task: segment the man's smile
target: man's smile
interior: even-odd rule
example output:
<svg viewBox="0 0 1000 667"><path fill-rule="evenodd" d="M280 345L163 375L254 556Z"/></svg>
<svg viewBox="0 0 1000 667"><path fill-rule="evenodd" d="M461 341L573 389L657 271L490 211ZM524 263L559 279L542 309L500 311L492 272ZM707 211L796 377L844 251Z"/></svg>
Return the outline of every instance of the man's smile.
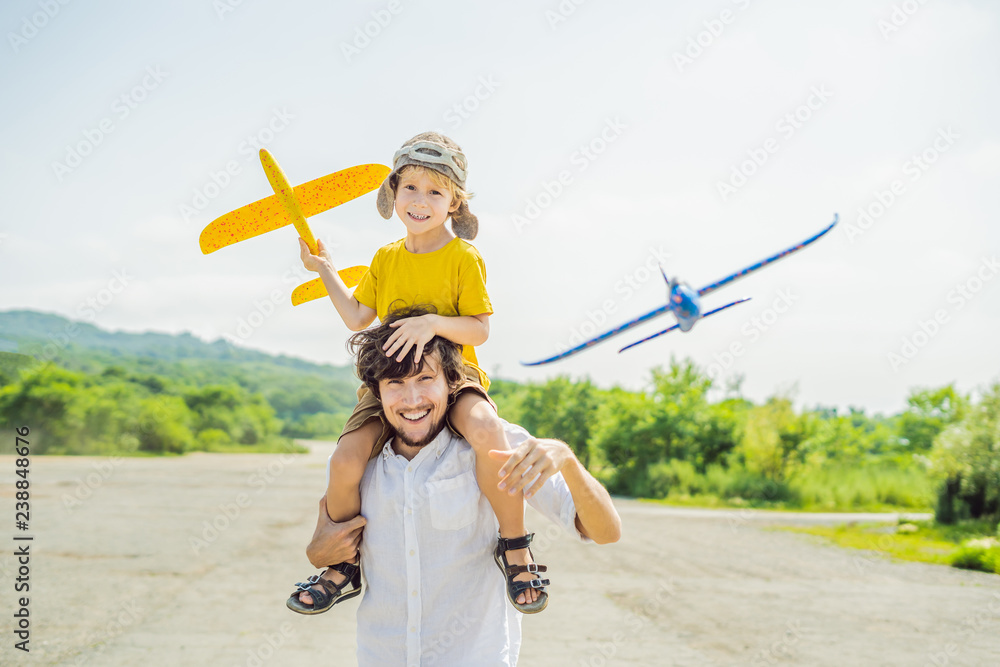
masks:
<svg viewBox="0 0 1000 667"><path fill-rule="evenodd" d="M426 408L419 411L401 412L400 414L406 421L411 422L418 422L427 416L431 412L430 408Z"/></svg>

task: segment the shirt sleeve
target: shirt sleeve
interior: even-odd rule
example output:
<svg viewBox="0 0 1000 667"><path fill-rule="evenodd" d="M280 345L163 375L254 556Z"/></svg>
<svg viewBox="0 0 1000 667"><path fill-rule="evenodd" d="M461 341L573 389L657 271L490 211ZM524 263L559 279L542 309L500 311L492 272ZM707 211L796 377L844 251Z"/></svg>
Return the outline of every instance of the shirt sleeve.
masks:
<svg viewBox="0 0 1000 667"><path fill-rule="evenodd" d="M469 245L469 254L461 266L459 278L458 315L463 316L471 316L483 314L493 314L492 306L486 288L486 274L485 263L476 249Z"/></svg>
<svg viewBox="0 0 1000 667"><path fill-rule="evenodd" d="M372 309L377 311L377 284L378 266L382 252L381 249L375 253L368 270L362 277L356 287L353 295L360 303Z"/></svg>
<svg viewBox="0 0 1000 667"><path fill-rule="evenodd" d="M538 511L546 518L562 528L567 533L575 536L584 543L589 543L593 540L582 535L576 527L576 509L572 496L561 472L549 478L538 492L528 499L528 504ZM512 449L517 447L531 436L523 427L502 420L508 442Z"/></svg>

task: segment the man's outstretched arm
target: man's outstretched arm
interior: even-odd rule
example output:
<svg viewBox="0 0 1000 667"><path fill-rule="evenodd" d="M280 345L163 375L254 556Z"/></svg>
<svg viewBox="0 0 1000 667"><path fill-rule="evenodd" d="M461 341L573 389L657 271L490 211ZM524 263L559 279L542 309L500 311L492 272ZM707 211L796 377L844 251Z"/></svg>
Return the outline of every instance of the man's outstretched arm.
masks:
<svg viewBox="0 0 1000 667"><path fill-rule="evenodd" d="M621 520L606 489L589 473L566 443L552 439L537 439L530 436L515 449L506 451L492 450L488 455L499 460L507 459L501 469L499 487L512 492L523 490L526 498L530 498L552 476L561 471L576 507L576 527L581 534L599 544L606 544L618 541L621 536Z"/></svg>

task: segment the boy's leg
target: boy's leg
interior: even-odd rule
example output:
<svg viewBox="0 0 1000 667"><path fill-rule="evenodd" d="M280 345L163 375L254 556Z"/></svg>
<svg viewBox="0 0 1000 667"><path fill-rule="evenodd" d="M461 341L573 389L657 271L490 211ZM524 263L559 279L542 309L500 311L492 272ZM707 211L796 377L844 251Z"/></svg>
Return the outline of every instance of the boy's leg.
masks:
<svg viewBox="0 0 1000 667"><path fill-rule="evenodd" d="M341 436L334 452L330 459L330 471L326 496L327 505L326 510L332 521L337 522L346 521L358 515L361 509L360 482L374 446L382 431L382 422L377 418L371 418L357 429ZM347 579L345 575L329 568L322 576L337 585L341 584ZM313 604L312 596L303 591L298 599L305 604Z"/></svg>
<svg viewBox="0 0 1000 667"><path fill-rule="evenodd" d="M493 406L481 395L474 391L462 391L449 411L452 423L471 445L476 455L476 476L480 489L487 498L498 519L500 536L506 538L522 537L527 533L524 522L524 505L522 492L511 494L498 488L499 478L498 473L503 464L488 456L487 452L491 450L510 450L503 427ZM526 548L507 551L507 558L510 564L529 565L532 561ZM535 602L538 594L533 588L518 594L517 601L521 604ZM523 573L514 577L518 581L527 581L538 576L528 573Z"/></svg>

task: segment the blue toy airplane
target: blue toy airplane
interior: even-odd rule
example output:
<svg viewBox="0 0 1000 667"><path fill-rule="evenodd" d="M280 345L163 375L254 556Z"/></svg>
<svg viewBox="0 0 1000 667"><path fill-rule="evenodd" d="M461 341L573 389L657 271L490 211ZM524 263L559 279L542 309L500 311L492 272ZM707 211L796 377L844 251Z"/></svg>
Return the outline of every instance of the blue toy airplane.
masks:
<svg viewBox="0 0 1000 667"><path fill-rule="evenodd" d="M836 213L833 222L816 234L798 244L788 248L759 262L695 291L686 283L668 278L661 267L661 272L668 287L668 299L667 304L638 317L624 324L557 355L535 362L521 364L527 366L534 366L546 364L566 358L658 316L672 312L678 321L675 325L621 348L620 352L677 329L687 333L699 319L712 315L749 300L745 298L737 300L702 314L700 297L712 292L771 263L791 254L811 244L829 232L839 221Z"/></svg>

